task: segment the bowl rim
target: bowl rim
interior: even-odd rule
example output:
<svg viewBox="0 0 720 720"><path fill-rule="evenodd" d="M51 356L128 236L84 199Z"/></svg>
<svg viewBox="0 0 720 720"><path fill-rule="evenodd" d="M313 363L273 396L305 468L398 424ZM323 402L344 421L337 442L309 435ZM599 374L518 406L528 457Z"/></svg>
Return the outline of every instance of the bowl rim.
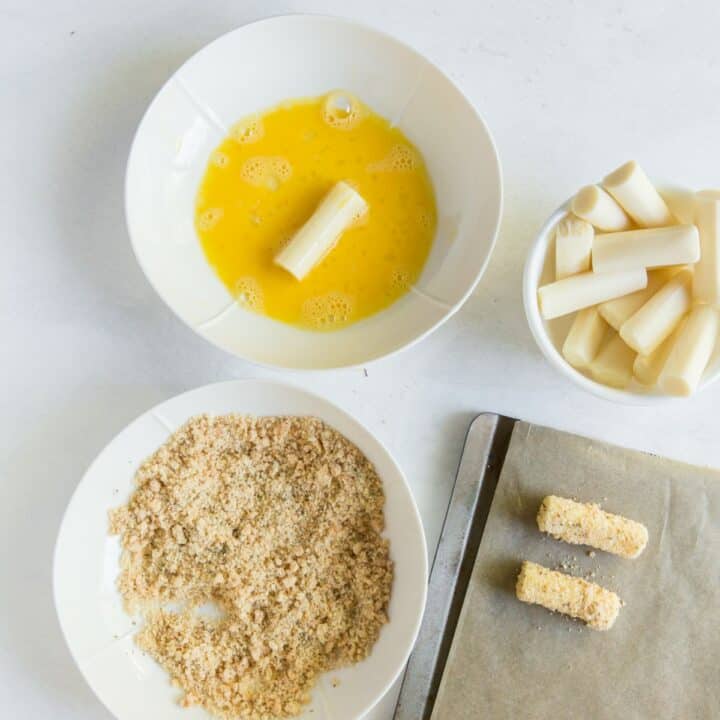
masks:
<svg viewBox="0 0 720 720"><path fill-rule="evenodd" d="M570 211L573 195L553 212L541 227L534 239L527 255L523 271L523 303L528 326L537 345L548 362L563 375L588 392L607 401L625 405L650 406L691 400L720 377L720 366L714 371L702 378L696 393L688 397L637 392L609 387L595 381L581 373L566 361L551 340L546 330L544 321L540 315L537 297L539 278L547 256L552 230L561 218ZM659 183L660 189L670 187L665 183Z"/></svg>
<svg viewBox="0 0 720 720"><path fill-rule="evenodd" d="M434 62L407 43L386 32L367 24L349 18L322 13L291 12L274 15L246 23L224 33L201 47L176 68L157 91L143 113L133 135L125 167L124 188L124 206L125 223L133 253L147 281L161 300L182 323L205 341L231 355L260 368L292 370L299 373L317 373L332 370L360 368L385 358L389 358L411 348L426 338L457 313L475 290L486 270L496 246L504 210L504 187L502 167L497 145L489 127L473 103L459 85ZM482 127L489 143L497 182L498 204L487 254L462 297L443 314L437 322L408 342L385 352L378 352L356 362L318 367L299 367L290 363L270 363L247 357L231 350L199 331L171 305L159 289L141 256L135 237L130 210L131 169L134 164L138 139L147 119L163 91L188 64L212 46L231 35L238 34L251 27L283 21L304 19L324 20L355 27L374 34L402 48L441 74L465 102L476 120Z"/></svg>
<svg viewBox="0 0 720 720"><path fill-rule="evenodd" d="M380 691L364 709L359 717L363 717L382 700L402 673L415 646L427 605L428 580L430 567L425 529L413 491L401 466L385 444L363 423L348 410L325 397L295 384L273 379L247 377L210 383L193 388L164 399L143 411L127 423L110 438L96 454L85 470L67 502L60 521L53 547L51 574L52 596L55 615L66 646L79 672L94 695L113 717L117 717L105 700L87 678L82 668L82 662L69 638L60 608L58 593L59 564L58 559L68 515L81 487L86 483L99 459L110 445L123 433L142 418L156 412L168 403L202 392L236 386L256 385L291 391L303 395L310 400L330 407L369 439L393 469L409 501L412 519L421 540L420 559L422 566L420 576L426 580L420 584L420 609L411 629L411 640L393 671L384 682ZM348 438L354 444L355 440Z"/></svg>

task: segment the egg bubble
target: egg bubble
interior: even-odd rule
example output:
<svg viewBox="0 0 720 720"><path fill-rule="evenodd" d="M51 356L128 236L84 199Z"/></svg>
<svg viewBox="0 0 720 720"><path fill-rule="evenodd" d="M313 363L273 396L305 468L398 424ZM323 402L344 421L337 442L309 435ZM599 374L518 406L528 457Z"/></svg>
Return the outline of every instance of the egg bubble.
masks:
<svg viewBox="0 0 720 720"><path fill-rule="evenodd" d="M342 90L338 90L327 95L322 107L322 115L324 122L332 127L340 129L350 129L354 127L364 118L365 114L364 108L358 99L351 94Z"/></svg>
<svg viewBox="0 0 720 720"><path fill-rule="evenodd" d="M397 268L393 270L391 278L392 286L403 291L408 291L410 284L409 273L403 269Z"/></svg>
<svg viewBox="0 0 720 720"><path fill-rule="evenodd" d="M203 231L207 231L213 228L223 216L223 212L222 208L210 208L205 210L198 215L196 221L197 228Z"/></svg>
<svg viewBox="0 0 720 720"><path fill-rule="evenodd" d="M337 292L333 292L310 298L303 303L302 316L305 322L317 329L328 330L346 324L350 319L354 306L353 299L347 295Z"/></svg>
<svg viewBox="0 0 720 720"><path fill-rule="evenodd" d="M211 163L215 166L219 168L225 168L230 164L230 160L229 156L222 152L216 149L211 155Z"/></svg>
<svg viewBox="0 0 720 720"><path fill-rule="evenodd" d="M419 160L417 152L411 147L407 145L398 144L393 147L385 158L370 164L367 169L371 172L404 172L413 171L417 169L419 165Z"/></svg>
<svg viewBox="0 0 720 720"><path fill-rule="evenodd" d="M257 279L249 276L239 278L235 284L235 297L238 304L242 307L255 312L262 312L263 306L263 296L262 289Z"/></svg>
<svg viewBox="0 0 720 720"><path fill-rule="evenodd" d="M270 190L275 190L292 176L292 166L288 160L280 156L255 156L246 160L241 169L241 178L246 182L256 187L264 187Z"/></svg>
<svg viewBox="0 0 720 720"><path fill-rule="evenodd" d="M230 130L230 136L237 142L241 144L250 144L259 141L264 135L264 128L261 117L257 115L252 115L239 121L232 126Z"/></svg>
<svg viewBox="0 0 720 720"><path fill-rule="evenodd" d="M426 209L419 209L417 217L418 223L422 229L427 230L432 229L435 225L435 219L434 214L430 211Z"/></svg>

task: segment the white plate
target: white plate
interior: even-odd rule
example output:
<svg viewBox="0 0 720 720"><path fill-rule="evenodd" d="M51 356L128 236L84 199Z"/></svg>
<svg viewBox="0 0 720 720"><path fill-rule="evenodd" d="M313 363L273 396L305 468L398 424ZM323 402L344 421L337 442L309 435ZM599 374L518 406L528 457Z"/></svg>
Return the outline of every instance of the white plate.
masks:
<svg viewBox="0 0 720 720"><path fill-rule="evenodd" d="M424 608L427 578L427 555L421 520L405 478L388 451L364 427L330 402L291 386L252 380L215 384L196 389L162 403L132 422L99 454L76 489L65 514L56 545L54 563L54 596L61 627L76 663L98 697L119 720L197 720L211 717L200 708L182 709L177 704L178 691L171 687L167 673L134 646L132 620L123 610L116 584L120 551L118 537L107 537L108 510L125 502L132 491L133 476L138 465L189 417L202 413L219 414L234 412L258 415L312 415L320 418L351 440L373 462L383 482L386 498L386 531L395 568L389 618L369 658L354 666L329 674L341 681L336 688L324 675L312 695L312 703L301 717L307 720L348 720L362 716L380 699L402 670L415 640Z"/></svg>
<svg viewBox="0 0 720 720"><path fill-rule="evenodd" d="M208 45L184 64L158 93L140 124L131 149L126 176L126 213L130 236L138 261L156 291L177 315L203 337L230 352L260 364L299 369L321 369L359 365L408 347L435 329L459 308L481 278L494 245L501 213L502 189L499 161L490 133L481 118L456 86L424 57L391 37L344 19L298 15L271 18L237 29ZM317 95L339 88L349 89L385 117L392 119L423 152L435 187L440 223L431 254L418 284L390 308L340 331L324 333L307 332L239 308L206 261L192 225L196 192L210 155L236 120L288 98Z"/></svg>

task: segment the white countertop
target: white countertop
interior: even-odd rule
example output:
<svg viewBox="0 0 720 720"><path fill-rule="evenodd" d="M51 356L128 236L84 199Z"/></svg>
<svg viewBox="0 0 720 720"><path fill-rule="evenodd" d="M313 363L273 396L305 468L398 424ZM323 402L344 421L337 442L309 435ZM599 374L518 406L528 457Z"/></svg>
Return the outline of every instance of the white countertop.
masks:
<svg viewBox="0 0 720 720"><path fill-rule="evenodd" d="M535 0L522 3L424 0L344 2L137 0L46 0L40 3L0 0L0 122L4 171L0 177L5 249L0 265L3 388L0 442L0 694L6 718L100 720L110 717L83 682L61 638L51 599L52 548L64 506L90 460L127 422L157 402L192 387L224 379L254 376L281 378L319 392L352 412L387 444L405 470L420 506L430 549L436 544L466 428L475 413L490 410L688 461L720 466L720 384L691 401L644 409L611 405L577 390L548 366L532 342L523 314L520 287L523 258L532 235L547 215L578 187L634 156L653 175L692 187L720 186L720 3ZM505 178L505 211L498 247L477 292L455 318L415 349L357 371L302 375L259 370L208 345L182 325L155 296L133 258L124 225L122 182L130 139L146 105L170 73L203 44L234 27L269 14L301 10L350 15L398 36L431 58L459 83L487 120L498 145ZM388 699L369 717L386 720L392 715Z"/></svg>

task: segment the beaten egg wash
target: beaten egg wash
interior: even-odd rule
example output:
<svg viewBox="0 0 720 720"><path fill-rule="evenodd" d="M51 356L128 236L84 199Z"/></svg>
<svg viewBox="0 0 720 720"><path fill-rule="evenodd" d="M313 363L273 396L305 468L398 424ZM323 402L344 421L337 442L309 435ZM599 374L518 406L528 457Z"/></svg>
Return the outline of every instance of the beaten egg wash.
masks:
<svg viewBox="0 0 720 720"><path fill-rule="evenodd" d="M240 121L212 155L198 193L195 222L205 255L229 291L244 307L298 327L328 330L342 327L382 310L406 293L419 276L429 253L436 227L436 210L433 188L421 154L398 129L347 93L337 92L320 98L289 101L264 113ZM341 236L329 252L300 280L273 261L337 183L344 183L360 195L368 208Z"/></svg>

